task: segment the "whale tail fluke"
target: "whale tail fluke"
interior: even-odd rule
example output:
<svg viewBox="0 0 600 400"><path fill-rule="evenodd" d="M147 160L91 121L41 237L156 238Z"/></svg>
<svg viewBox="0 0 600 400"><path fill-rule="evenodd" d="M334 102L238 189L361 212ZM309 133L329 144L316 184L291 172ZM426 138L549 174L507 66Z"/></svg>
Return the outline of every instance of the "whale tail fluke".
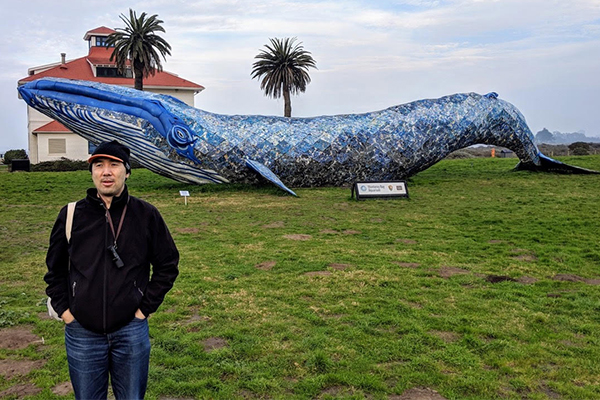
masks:
<svg viewBox="0 0 600 400"><path fill-rule="evenodd" d="M598 171L588 169L569 165L553 159L542 154L540 154L540 164L537 165L531 162L519 162L515 168L517 170L528 170L544 172L549 172L565 174L600 174L600 172Z"/></svg>

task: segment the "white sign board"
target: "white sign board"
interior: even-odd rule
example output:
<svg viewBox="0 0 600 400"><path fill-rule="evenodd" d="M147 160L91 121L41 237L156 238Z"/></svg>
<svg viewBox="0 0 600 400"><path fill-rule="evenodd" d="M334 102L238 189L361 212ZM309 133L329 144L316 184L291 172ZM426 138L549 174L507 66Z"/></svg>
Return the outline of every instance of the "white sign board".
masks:
<svg viewBox="0 0 600 400"><path fill-rule="evenodd" d="M184 197L186 207L187 205L187 197L190 196L189 191L185 191L181 190L180 192L179 190L180 196Z"/></svg>
<svg viewBox="0 0 600 400"><path fill-rule="evenodd" d="M385 198L404 197L408 197L408 191L405 181L384 181L380 182L356 182L353 188L353 195L356 194L357 200L368 198Z"/></svg>

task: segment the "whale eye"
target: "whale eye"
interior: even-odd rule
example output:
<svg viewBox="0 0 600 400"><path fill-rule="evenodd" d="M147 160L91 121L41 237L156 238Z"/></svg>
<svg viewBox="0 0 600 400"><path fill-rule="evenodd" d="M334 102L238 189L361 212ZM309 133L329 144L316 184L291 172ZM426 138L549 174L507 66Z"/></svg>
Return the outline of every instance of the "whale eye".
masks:
<svg viewBox="0 0 600 400"><path fill-rule="evenodd" d="M168 135L167 139L170 145L176 148L184 149L189 145L195 141L195 140L191 133L184 127L179 125L175 125L171 130Z"/></svg>

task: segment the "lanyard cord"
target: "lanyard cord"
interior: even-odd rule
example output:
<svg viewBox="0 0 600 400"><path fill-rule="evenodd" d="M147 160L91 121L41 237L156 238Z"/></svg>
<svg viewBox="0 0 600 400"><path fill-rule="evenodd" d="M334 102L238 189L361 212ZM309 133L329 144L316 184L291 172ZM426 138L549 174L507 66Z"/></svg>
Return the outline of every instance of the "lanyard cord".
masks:
<svg viewBox="0 0 600 400"><path fill-rule="evenodd" d="M118 227L116 233L114 227L110 213L108 207L106 210L106 217L109 223L114 239L114 247L117 248L117 240L121 230L126 212L127 210L128 202L127 202L122 212Z"/></svg>

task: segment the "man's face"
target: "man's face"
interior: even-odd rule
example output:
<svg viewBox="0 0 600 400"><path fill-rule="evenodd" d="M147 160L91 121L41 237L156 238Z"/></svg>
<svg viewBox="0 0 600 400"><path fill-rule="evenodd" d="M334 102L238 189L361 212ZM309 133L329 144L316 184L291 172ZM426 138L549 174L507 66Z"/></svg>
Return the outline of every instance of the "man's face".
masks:
<svg viewBox="0 0 600 400"><path fill-rule="evenodd" d="M118 161L106 158L100 158L92 161L92 178L95 186L101 196L110 197L119 196L124 189L125 181L129 176L123 163Z"/></svg>

